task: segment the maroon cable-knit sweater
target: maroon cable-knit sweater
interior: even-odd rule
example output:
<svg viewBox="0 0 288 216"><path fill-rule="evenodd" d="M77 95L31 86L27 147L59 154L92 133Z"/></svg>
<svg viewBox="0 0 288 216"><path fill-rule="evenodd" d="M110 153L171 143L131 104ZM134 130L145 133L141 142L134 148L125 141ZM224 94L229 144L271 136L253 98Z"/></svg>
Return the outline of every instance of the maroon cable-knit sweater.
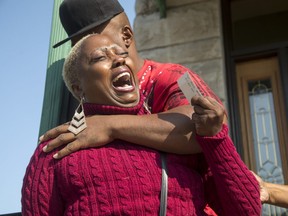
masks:
<svg viewBox="0 0 288 216"><path fill-rule="evenodd" d="M56 151L47 154L41 151L45 143L40 144L31 159L24 178L22 192L22 211L23 215L55 216L60 215L144 215L158 215L160 203L161 167L160 154L155 150L135 145L120 140L116 140L101 148L93 148L78 151L60 160L56 160L51 157ZM173 154L167 154L168 177L168 200L167 215L205 215L214 214L207 203L220 215L260 215L258 184L241 160L228 136L228 127L223 125L223 130L215 137L196 137L201 146L214 175L208 171L202 154L184 156ZM139 105L133 108L125 109L116 107L85 104L84 108L86 114L145 114L143 107L143 98Z"/></svg>

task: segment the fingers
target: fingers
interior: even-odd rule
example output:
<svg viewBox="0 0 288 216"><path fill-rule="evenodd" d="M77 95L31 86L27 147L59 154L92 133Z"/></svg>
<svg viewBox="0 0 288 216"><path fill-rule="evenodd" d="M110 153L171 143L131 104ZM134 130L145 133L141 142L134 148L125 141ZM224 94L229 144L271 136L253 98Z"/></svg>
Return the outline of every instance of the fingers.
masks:
<svg viewBox="0 0 288 216"><path fill-rule="evenodd" d="M208 97L198 96L194 96L191 100L191 105L194 106L194 112L192 115L192 121L195 125L195 127L196 133L202 136L213 136L218 133L222 129L222 125L225 111L224 107L220 104L214 98Z"/></svg>
<svg viewBox="0 0 288 216"><path fill-rule="evenodd" d="M206 98L208 97L199 96L196 96L192 97L191 101L191 105L193 106L197 106L197 105L201 107L206 109L210 109L210 101Z"/></svg>
<svg viewBox="0 0 288 216"><path fill-rule="evenodd" d="M217 100L211 97L207 96L196 96L192 97L191 101L191 105L194 106L198 105L199 106L205 109L214 109L218 107L222 107L221 106L217 101Z"/></svg>
<svg viewBox="0 0 288 216"><path fill-rule="evenodd" d="M78 140L76 140L72 142L67 145L62 149L55 154L53 156L54 159L60 159L68 155L81 149L81 145L78 142Z"/></svg>
<svg viewBox="0 0 288 216"><path fill-rule="evenodd" d="M226 112L225 111L224 107L220 104L219 104L217 100L211 97L205 96L206 97L198 96L194 96L191 100L191 105L194 106L194 112L200 115L207 114L207 111L212 110L216 112L219 116Z"/></svg>
<svg viewBox="0 0 288 216"><path fill-rule="evenodd" d="M200 115L204 115L206 113L207 109L205 109L201 106L197 105L194 105L194 114Z"/></svg>
<svg viewBox="0 0 288 216"><path fill-rule="evenodd" d="M58 136L54 139L49 142L44 148L43 146L43 151L45 152L49 152L54 149L60 146L71 142L75 140L76 139L74 134L70 132L66 132L68 131L66 129L65 133L63 133Z"/></svg>
<svg viewBox="0 0 288 216"><path fill-rule="evenodd" d="M254 176L258 182L261 187L262 184L262 179L256 174L252 171L251 171Z"/></svg>
<svg viewBox="0 0 288 216"><path fill-rule="evenodd" d="M66 124L63 124L52 129L48 131L43 135L39 138L39 142L43 142L48 140L53 139L60 135L61 134L66 133L68 129L69 125L69 123L64 123Z"/></svg>

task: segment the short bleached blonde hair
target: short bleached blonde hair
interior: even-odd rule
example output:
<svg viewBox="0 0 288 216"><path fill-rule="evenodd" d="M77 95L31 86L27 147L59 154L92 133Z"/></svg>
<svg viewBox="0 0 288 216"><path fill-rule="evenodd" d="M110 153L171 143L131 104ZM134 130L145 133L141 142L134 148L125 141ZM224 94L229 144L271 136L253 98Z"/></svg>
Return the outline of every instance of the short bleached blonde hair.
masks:
<svg viewBox="0 0 288 216"><path fill-rule="evenodd" d="M71 49L68 55L65 60L62 72L62 76L66 86L68 89L76 99L80 100L80 96L75 94L74 90L73 92L73 88L74 84L79 86L80 82L81 71L80 62L82 51L81 52L82 46L83 44L86 39L96 35L98 34L88 34L88 35L79 40Z"/></svg>

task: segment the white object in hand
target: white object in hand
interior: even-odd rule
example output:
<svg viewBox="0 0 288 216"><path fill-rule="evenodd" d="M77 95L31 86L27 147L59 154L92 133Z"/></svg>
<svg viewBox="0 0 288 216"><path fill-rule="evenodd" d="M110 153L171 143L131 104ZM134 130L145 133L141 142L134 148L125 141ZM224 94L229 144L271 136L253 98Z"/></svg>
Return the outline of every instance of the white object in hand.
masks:
<svg viewBox="0 0 288 216"><path fill-rule="evenodd" d="M178 85L181 90L185 96L187 100L191 103L191 101L192 97L196 95L201 96L203 96L202 95L194 83L191 79L189 73L187 72L181 76L178 80Z"/></svg>

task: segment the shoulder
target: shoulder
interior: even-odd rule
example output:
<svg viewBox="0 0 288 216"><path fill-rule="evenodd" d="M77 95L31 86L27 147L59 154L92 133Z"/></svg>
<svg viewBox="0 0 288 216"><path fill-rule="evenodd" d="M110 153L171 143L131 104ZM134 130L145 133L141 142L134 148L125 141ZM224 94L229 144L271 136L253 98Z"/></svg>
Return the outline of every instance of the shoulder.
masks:
<svg viewBox="0 0 288 216"><path fill-rule="evenodd" d="M154 79L157 79L157 81L163 81L168 82L166 81L174 82L178 80L184 73L188 72L191 76L192 77L198 77L198 76L195 72L188 68L184 66L179 64L173 63L167 62L169 63L164 63L152 61L150 60L149 64L150 62L152 69L152 70L151 74Z"/></svg>
<svg viewBox="0 0 288 216"><path fill-rule="evenodd" d="M30 178L33 179L32 176L38 176L38 178L41 174L41 173L45 172L45 174L44 176L49 174L46 172L49 172L50 168L54 166L54 162L53 155L54 152L46 153L42 151L43 147L48 143L46 142L39 145L38 145L33 154L26 169L25 177L24 180L29 180Z"/></svg>
<svg viewBox="0 0 288 216"><path fill-rule="evenodd" d="M25 212L25 215L45 215L41 213L40 214L39 209L46 209L47 203L50 199L51 193L51 181L54 177L54 160L52 156L52 153L48 154L43 152L42 149L45 145L45 143L38 145L35 150L26 169L25 175L23 179L23 183L21 192L22 194L21 202L22 204L22 211ZM45 205L46 207L42 208ZM41 208L38 207L41 206Z"/></svg>
<svg viewBox="0 0 288 216"><path fill-rule="evenodd" d="M150 60L152 67L160 71L173 73L177 73L182 74L188 71L190 73L195 73L192 70L180 64L168 62L165 63L152 61Z"/></svg>

